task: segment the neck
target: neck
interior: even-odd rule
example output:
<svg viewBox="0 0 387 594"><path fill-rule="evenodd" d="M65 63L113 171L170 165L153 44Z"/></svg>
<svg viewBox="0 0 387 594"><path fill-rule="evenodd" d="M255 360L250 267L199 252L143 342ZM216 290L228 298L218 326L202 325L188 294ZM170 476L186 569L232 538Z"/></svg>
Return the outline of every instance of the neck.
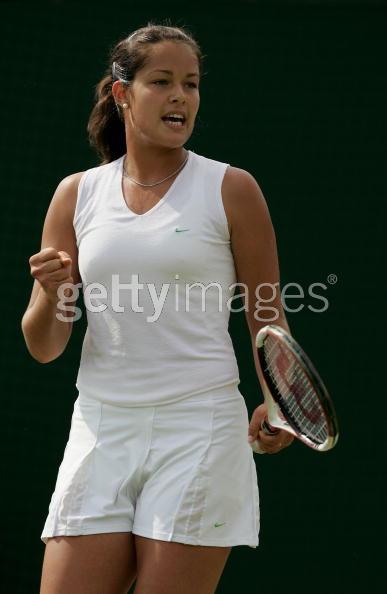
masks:
<svg viewBox="0 0 387 594"><path fill-rule="evenodd" d="M147 184L155 183L171 174L180 167L188 155L188 151L183 147L179 147L175 149L159 149L137 150L127 146L127 152L125 156L123 165L128 176L137 181Z"/></svg>

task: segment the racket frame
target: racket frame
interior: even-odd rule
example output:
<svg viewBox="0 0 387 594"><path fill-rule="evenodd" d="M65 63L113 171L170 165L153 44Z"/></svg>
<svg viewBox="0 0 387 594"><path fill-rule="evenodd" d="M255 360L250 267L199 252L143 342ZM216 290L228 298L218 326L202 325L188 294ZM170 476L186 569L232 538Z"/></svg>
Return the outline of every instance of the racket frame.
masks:
<svg viewBox="0 0 387 594"><path fill-rule="evenodd" d="M261 384L264 397L268 412L267 417L270 430L282 429L288 432L313 449L319 451L327 451L333 448L338 439L339 432L337 418L330 396L316 369L306 354L294 339L281 327L273 324L269 324L260 329L256 337L256 347L263 380ZM301 365L317 393L323 410L327 426L328 437L323 443L317 443L299 432L286 418L286 413L282 412L280 404L276 401L277 390L272 379L266 370L266 363L264 353L264 343L268 336L272 336L286 343L286 347L290 350ZM255 442L254 450L258 453L262 452L259 443Z"/></svg>

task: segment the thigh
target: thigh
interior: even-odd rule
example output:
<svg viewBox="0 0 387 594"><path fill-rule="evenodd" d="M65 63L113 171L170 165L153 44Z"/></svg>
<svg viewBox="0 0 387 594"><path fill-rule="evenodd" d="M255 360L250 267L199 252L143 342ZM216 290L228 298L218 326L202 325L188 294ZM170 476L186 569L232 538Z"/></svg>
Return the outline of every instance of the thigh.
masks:
<svg viewBox="0 0 387 594"><path fill-rule="evenodd" d="M137 580L134 594L195 594L213 594L219 581L232 547L203 546L156 540L140 536L134 535L135 541L137 564Z"/></svg>
<svg viewBox="0 0 387 594"><path fill-rule="evenodd" d="M41 579L40 594L126 594L134 580L136 576L136 559L133 535L129 532L125 533L122 532L75 536L57 536L48 539L45 550Z"/></svg>

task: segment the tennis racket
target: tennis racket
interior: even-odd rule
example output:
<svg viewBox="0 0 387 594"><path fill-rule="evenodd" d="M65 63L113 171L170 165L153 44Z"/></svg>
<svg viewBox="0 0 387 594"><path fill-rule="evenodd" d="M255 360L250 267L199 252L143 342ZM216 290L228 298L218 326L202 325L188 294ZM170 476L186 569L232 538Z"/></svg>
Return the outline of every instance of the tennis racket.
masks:
<svg viewBox="0 0 387 594"><path fill-rule="evenodd" d="M332 449L338 440L338 424L336 414L328 392L315 368L298 343L281 327L274 325L267 325L258 332L256 338L256 345L259 363L263 378L261 384L268 413L267 418L262 421L261 428L267 435L274 435L281 429L288 432L310 447L318 451L326 451ZM264 454L259 441L255 440L251 445L254 452Z"/></svg>

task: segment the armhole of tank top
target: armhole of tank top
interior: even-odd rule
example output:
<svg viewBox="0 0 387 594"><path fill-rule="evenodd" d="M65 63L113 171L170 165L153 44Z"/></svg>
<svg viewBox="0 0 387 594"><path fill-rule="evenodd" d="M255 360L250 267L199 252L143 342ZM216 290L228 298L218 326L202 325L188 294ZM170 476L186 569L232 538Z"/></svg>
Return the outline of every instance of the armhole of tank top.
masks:
<svg viewBox="0 0 387 594"><path fill-rule="evenodd" d="M225 210L222 195L221 189L224 177L228 167L231 166L228 164L223 164L225 165L222 173L219 179L217 186L217 199L216 201L218 205L218 209L220 216L220 221L223 226L225 230L225 236L228 242L230 239L230 235L227 216Z"/></svg>
<svg viewBox="0 0 387 594"><path fill-rule="evenodd" d="M81 201L80 197L82 192L85 181L90 170L90 169L84 172L80 179L78 184L77 195L74 211L73 222L73 226L75 231L76 231L76 227L79 214L79 211L81 207Z"/></svg>

